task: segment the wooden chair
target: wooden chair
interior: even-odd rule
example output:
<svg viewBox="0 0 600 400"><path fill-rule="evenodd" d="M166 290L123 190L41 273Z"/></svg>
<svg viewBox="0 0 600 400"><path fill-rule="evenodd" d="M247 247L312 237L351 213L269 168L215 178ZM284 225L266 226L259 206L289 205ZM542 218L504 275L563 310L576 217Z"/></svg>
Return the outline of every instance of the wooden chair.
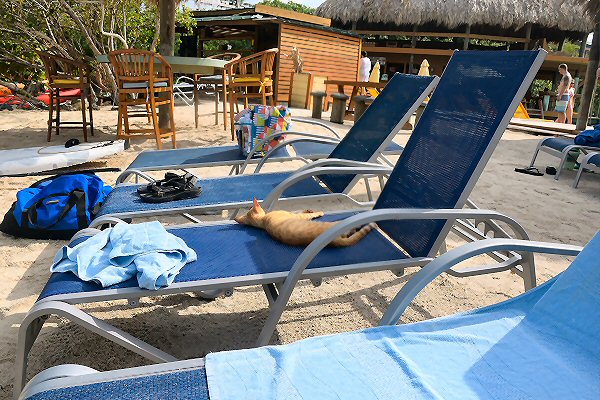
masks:
<svg viewBox="0 0 600 400"><path fill-rule="evenodd" d="M122 138L154 136L156 140L158 150L162 149L162 139L171 138L173 148L176 148L176 133L174 119L173 76L170 64L160 55L153 52L133 49L117 50L109 53L109 58L114 69L118 82L119 104L117 136ZM160 128L158 118L157 108L167 104L169 108L169 128ZM130 129L129 122L130 117L147 117L153 128ZM142 112L135 110L130 111L129 106L145 105L146 111Z"/></svg>
<svg viewBox="0 0 600 400"><path fill-rule="evenodd" d="M71 125L78 125L82 126L84 137L84 141L87 141L87 128L90 127L90 132L93 137L93 107L91 84L91 66L86 63L59 56L50 52L37 51L36 52L41 59L45 67L48 82L50 98L47 141L51 141L52 130L55 129L57 135L59 135L61 127L66 128L78 128L80 127ZM61 121L60 108L60 101L69 99L80 99L81 103L82 121ZM63 90L78 89L80 93L72 95L65 94ZM89 113L89 123L86 119L86 108ZM56 109L56 117L54 117L54 109Z"/></svg>
<svg viewBox="0 0 600 400"><path fill-rule="evenodd" d="M243 98L245 107L248 107L248 99L253 98L261 99L261 104L267 105L266 97L270 97L270 104L274 106L273 73L273 69L275 58L278 52L278 48L273 48L240 59L226 64L224 71L228 78L228 83L227 81L230 110L230 120L232 140L234 140L234 106L238 99Z"/></svg>
<svg viewBox="0 0 600 400"><path fill-rule="evenodd" d="M223 108L224 129L227 129L227 83L228 79L225 68L223 69L220 75L212 75L208 76L200 74L195 74L194 77L195 86L194 95L195 117L195 127L198 128L198 84L212 85L214 87L215 95L215 125L218 125L218 117L219 113L218 109L219 99L219 93L221 93ZM239 60L242 56L237 53L223 53L208 57L206 58L223 60L231 62Z"/></svg>

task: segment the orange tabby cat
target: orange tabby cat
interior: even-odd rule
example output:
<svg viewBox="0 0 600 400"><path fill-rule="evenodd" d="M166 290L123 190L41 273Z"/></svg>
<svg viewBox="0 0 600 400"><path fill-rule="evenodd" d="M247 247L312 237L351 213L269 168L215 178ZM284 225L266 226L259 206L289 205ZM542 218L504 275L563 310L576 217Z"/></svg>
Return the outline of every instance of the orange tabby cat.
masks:
<svg viewBox="0 0 600 400"><path fill-rule="evenodd" d="M297 214L286 211L277 210L266 213L254 198L254 205L248 213L242 216L235 218L235 221L241 224L253 226L265 230L272 238L286 244L297 246L306 246L311 243L314 239L331 227L337 222L328 222L312 221L312 219L325 215L323 212L313 212L308 210L303 213ZM363 238L373 229L374 225L370 224L359 229L337 238L328 245L337 247L354 245Z"/></svg>

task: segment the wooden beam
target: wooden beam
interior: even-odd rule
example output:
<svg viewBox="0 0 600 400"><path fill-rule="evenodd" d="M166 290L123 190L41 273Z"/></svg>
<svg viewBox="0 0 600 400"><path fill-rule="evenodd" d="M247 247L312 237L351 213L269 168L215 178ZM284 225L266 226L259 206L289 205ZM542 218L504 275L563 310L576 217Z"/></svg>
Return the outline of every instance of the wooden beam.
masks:
<svg viewBox="0 0 600 400"><path fill-rule="evenodd" d="M357 33L361 35L395 36L406 36L411 37L415 36L420 37L435 37L462 38L477 39L497 41L523 43L529 42L529 39L524 38L510 37L487 35L461 33L429 32L418 32L396 31L378 31L358 30Z"/></svg>
<svg viewBox="0 0 600 400"><path fill-rule="evenodd" d="M289 10L282 9L268 6L260 4L256 4L254 9L256 13L259 13L300 21L328 27L331 26L331 19L319 17L314 15L306 14Z"/></svg>
<svg viewBox="0 0 600 400"><path fill-rule="evenodd" d="M159 0L159 7L160 19L159 36L160 40L159 49L159 53L164 56L174 56L175 32L175 22L176 6L174 0ZM167 128L169 125L169 120L168 105L159 106L159 124L160 128Z"/></svg>
<svg viewBox="0 0 600 400"><path fill-rule="evenodd" d="M435 49L408 48L394 48L382 47L368 46L364 46L363 49L369 53L384 53L407 54L423 55L444 56L451 56L455 50Z"/></svg>
<svg viewBox="0 0 600 400"><path fill-rule="evenodd" d="M589 34L587 33L585 33L582 38L581 40L581 44L579 50L579 57L584 57L586 48L587 46L587 39Z"/></svg>
<svg viewBox="0 0 600 400"><path fill-rule="evenodd" d="M529 49L529 45L531 41L532 25L531 21L525 24L525 38L527 41L525 44L525 50L527 50Z"/></svg>

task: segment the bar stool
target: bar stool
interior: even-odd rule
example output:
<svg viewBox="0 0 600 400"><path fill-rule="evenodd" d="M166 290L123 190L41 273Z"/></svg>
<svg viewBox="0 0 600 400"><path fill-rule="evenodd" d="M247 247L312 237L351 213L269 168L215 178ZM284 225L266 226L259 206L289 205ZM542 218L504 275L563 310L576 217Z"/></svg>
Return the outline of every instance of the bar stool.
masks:
<svg viewBox="0 0 600 400"><path fill-rule="evenodd" d="M331 122L343 124L344 123L344 119L346 108L346 103L349 98L349 96L343 93L334 93L331 95L333 99L333 104L330 119Z"/></svg>
<svg viewBox="0 0 600 400"><path fill-rule="evenodd" d="M83 128L84 139L87 143L87 128L90 127L90 132L93 137L93 107L91 84L91 68L88 64L70 59L48 52L36 51L44 64L48 81L50 99L49 104L49 112L47 141L50 142L53 128L58 136L60 132L60 128L80 128L72 125L79 125ZM80 99L81 103L82 121L61 121L60 110L60 101L69 99ZM79 93L73 94L68 94L63 91L71 89L79 89ZM86 119L86 107L89 114L89 123ZM56 117L54 117L54 109L56 106Z"/></svg>

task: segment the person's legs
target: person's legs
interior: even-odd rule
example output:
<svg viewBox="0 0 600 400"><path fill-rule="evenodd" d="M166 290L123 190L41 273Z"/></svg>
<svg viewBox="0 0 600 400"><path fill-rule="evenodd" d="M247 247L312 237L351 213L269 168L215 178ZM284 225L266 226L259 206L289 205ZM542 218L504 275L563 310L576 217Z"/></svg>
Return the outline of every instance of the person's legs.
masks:
<svg viewBox="0 0 600 400"><path fill-rule="evenodd" d="M567 109L566 112L566 119L568 124L572 124L573 122L574 103L573 99L570 99L568 103Z"/></svg>

